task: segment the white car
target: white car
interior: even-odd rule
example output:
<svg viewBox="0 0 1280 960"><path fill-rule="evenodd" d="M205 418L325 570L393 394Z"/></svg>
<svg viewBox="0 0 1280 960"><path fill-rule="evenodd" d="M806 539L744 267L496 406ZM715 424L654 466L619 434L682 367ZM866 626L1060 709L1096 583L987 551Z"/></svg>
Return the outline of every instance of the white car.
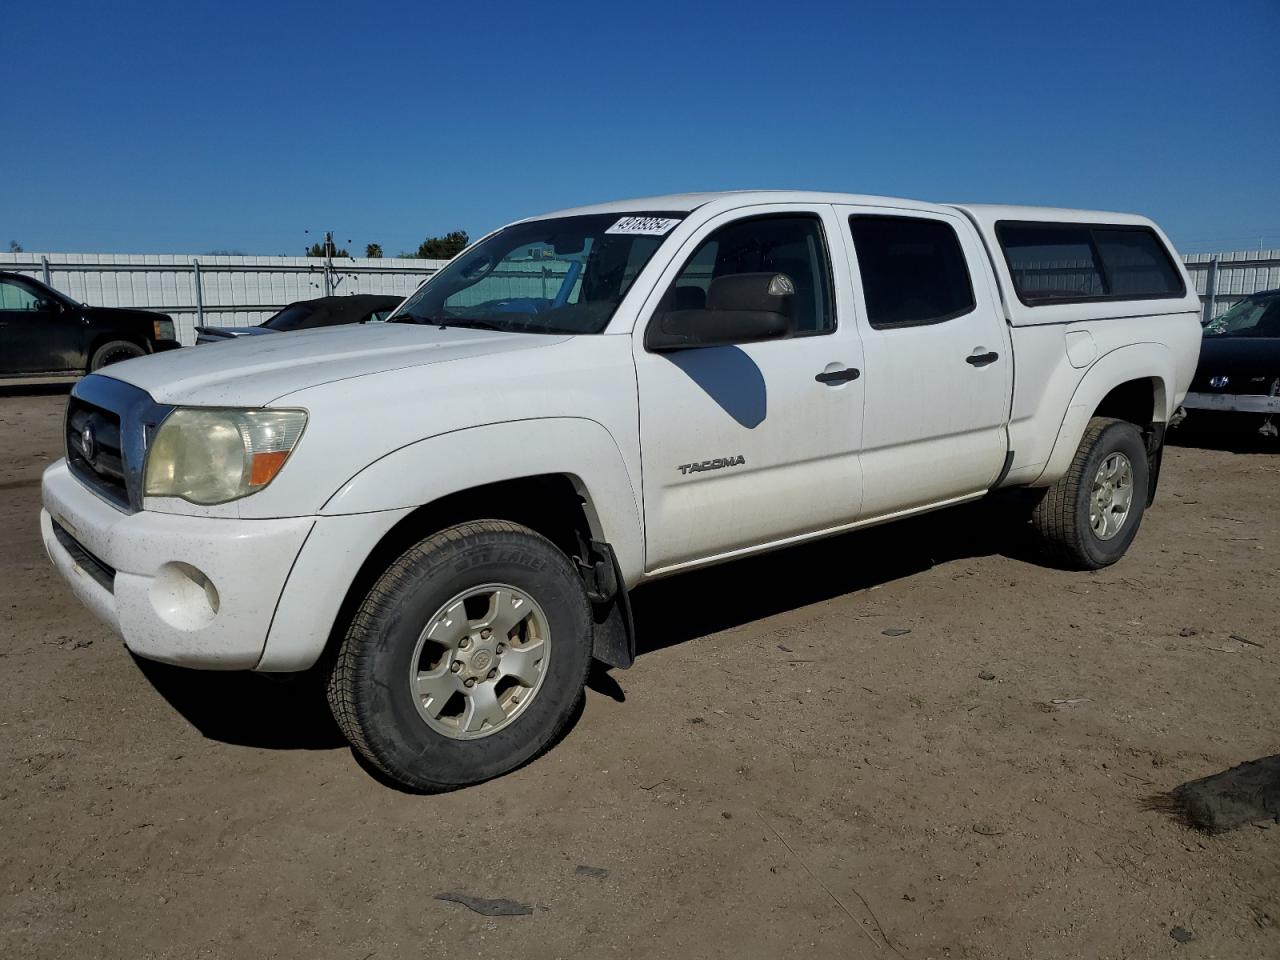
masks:
<svg viewBox="0 0 1280 960"><path fill-rule="evenodd" d="M1039 490L1032 522L1050 557L1071 568L1098 568L1123 556L1155 491L1165 425L1187 391L1200 349L1199 301L1165 235L1143 216L1040 208L942 205L865 196L795 192L675 195L584 207L510 224L469 247L403 303L390 323L245 339L123 363L80 381L68 402L66 456L44 473L41 523L49 555L76 594L141 656L197 668L327 672L330 706L354 748L396 781L420 791L446 790L497 776L533 758L555 738L580 698L591 657L625 668L634 656L627 592L648 579L979 498L1000 487Z"/></svg>

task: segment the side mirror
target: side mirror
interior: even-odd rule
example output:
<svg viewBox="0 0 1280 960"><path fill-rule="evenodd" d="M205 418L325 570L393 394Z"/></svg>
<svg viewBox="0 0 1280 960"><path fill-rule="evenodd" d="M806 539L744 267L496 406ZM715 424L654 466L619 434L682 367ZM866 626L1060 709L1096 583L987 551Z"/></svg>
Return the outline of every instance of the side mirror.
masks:
<svg viewBox="0 0 1280 960"><path fill-rule="evenodd" d="M34 305L36 310L43 313L59 313L62 309L62 305L58 300L51 298L41 298L36 300Z"/></svg>
<svg viewBox="0 0 1280 960"><path fill-rule="evenodd" d="M795 290L793 281L785 274L767 272L727 275L713 279L707 292L705 309L677 309L658 314L646 333L646 348L658 352L756 342L784 337L791 331L792 298Z"/></svg>

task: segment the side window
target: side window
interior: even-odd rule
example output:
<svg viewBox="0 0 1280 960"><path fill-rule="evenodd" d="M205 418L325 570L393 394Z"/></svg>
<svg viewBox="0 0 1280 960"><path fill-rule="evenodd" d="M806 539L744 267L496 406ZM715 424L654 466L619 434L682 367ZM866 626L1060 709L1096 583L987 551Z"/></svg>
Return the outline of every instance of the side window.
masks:
<svg viewBox="0 0 1280 960"><path fill-rule="evenodd" d="M1028 306L1096 300L1148 299L1184 296L1185 286L1168 252L1152 229L1140 226L1001 221L996 227L1017 295Z"/></svg>
<svg viewBox="0 0 1280 960"><path fill-rule="evenodd" d="M0 310L15 311L37 311L39 299L31 289L23 284L8 280L0 280Z"/></svg>
<svg viewBox="0 0 1280 960"><path fill-rule="evenodd" d="M714 311L737 277L746 274L784 274L790 281L791 292L787 297L793 335L808 335L832 332L836 325L828 254L820 220L815 216L782 216L759 217L737 221L718 229L699 245L664 296L660 312L684 310Z"/></svg>
<svg viewBox="0 0 1280 960"><path fill-rule="evenodd" d="M1119 298L1179 296L1184 292L1181 279L1157 238L1152 232L1144 229L1110 229L1100 228L1093 231L1094 240L1105 269L1111 296Z"/></svg>
<svg viewBox="0 0 1280 960"><path fill-rule="evenodd" d="M951 225L938 220L891 216L855 215L850 218L850 227L855 247L869 323L875 330L944 322L973 311L976 303L966 260L957 235Z"/></svg>
<svg viewBox="0 0 1280 960"><path fill-rule="evenodd" d="M1103 277L1090 232L1086 227L1058 226L1011 225L1000 229L999 234L1016 291L1025 302L1064 300L1099 297L1105 294Z"/></svg>

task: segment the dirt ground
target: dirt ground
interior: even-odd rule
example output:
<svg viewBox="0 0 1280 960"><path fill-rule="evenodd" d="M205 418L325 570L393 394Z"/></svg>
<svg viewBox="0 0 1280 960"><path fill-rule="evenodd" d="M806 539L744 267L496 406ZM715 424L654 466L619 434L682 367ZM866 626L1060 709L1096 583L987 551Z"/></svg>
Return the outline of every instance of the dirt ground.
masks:
<svg viewBox="0 0 1280 960"><path fill-rule="evenodd" d="M1280 957L1280 825L1204 838L1143 805L1152 793L1280 750L1280 447L1232 442L1169 449L1159 498L1127 559L1096 575L1046 570L983 509L955 511L685 577L637 592L641 655L632 670L596 674L574 729L544 758L501 780L441 797L412 796L382 785L353 760L312 688L246 675L201 674L142 665L76 602L48 565L36 528L40 470L56 457L65 388L0 392L0 610L0 831L0 956L16 958L544 958L567 957L855 958ZM529 904L529 915L487 918L436 895L451 892Z"/></svg>

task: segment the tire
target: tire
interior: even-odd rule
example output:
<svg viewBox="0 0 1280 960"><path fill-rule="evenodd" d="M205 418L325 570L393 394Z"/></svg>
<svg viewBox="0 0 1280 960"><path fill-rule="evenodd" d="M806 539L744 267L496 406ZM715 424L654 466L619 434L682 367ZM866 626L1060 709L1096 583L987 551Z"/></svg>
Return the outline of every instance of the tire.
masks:
<svg viewBox="0 0 1280 960"><path fill-rule="evenodd" d="M1148 478L1147 450L1140 429L1130 422L1096 416L1090 421L1066 475L1050 486L1032 514L1032 525L1045 557L1056 565L1067 569L1094 570L1113 564L1124 555L1137 533L1147 504ZM1119 473L1107 479L1107 466L1128 464L1129 503L1122 515L1119 506L1125 486ZM1114 496L1093 511L1096 496L1106 496L1114 488Z"/></svg>
<svg viewBox="0 0 1280 960"><path fill-rule="evenodd" d="M95 372L110 364L146 355L146 351L139 345L130 341L117 340L108 342L97 348L94 352L90 361L89 368L90 373Z"/></svg>
<svg viewBox="0 0 1280 960"><path fill-rule="evenodd" d="M394 561L370 589L348 626L327 679L327 697L340 730L358 754L396 783L415 791L436 793L478 783L511 771L535 758L558 738L581 700L591 658L593 621L583 583L568 558L546 539L527 528L503 521L477 521L451 527L416 544Z"/></svg>

